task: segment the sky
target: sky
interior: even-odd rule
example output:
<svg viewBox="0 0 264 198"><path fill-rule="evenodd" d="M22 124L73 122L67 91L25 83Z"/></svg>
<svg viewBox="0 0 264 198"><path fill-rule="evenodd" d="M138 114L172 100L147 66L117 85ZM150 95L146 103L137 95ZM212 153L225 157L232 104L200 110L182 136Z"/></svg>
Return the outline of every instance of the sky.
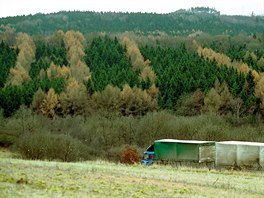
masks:
<svg viewBox="0 0 264 198"><path fill-rule="evenodd" d="M144 12L169 13L181 9L187 9L193 7L207 7L214 8L219 11L223 14L232 15L251 15L253 11L253 13L257 15L264 15L264 0L180 0L113 0L0 0L0 17L34 14L39 13L49 13L56 12L64 10L69 11L77 10L82 11L103 11Z"/></svg>

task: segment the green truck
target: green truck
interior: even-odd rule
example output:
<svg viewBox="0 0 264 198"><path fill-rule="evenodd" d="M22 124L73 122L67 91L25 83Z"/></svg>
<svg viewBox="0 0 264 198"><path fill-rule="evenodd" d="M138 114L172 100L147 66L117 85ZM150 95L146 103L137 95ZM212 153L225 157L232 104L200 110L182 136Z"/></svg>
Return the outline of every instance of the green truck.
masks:
<svg viewBox="0 0 264 198"><path fill-rule="evenodd" d="M144 153L144 156L141 162L145 165L150 165L155 162L159 163L174 162L185 162L206 163L215 162L215 141L205 141L187 140L165 139L160 140L156 140L152 145L148 147Z"/></svg>

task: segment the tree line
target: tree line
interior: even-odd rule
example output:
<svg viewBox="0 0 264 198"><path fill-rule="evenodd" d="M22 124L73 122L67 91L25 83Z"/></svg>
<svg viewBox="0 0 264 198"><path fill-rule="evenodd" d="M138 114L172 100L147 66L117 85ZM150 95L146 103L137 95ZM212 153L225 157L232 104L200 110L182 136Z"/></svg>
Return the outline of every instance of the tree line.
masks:
<svg viewBox="0 0 264 198"><path fill-rule="evenodd" d="M193 8L190 10L181 10L167 14L147 13L95 12L90 11L84 12L78 11L70 12L64 11L56 13L46 14L40 14L1 18L0 23L4 29L7 26L14 28L19 32L25 32L32 35L40 34L49 35L59 29L64 31L73 30L82 32L84 34L95 32L120 32L129 31L145 33L146 34L164 32L175 35L188 35L196 31L200 31L215 35L224 34L229 34L236 35L243 31L243 32L250 33L262 32L264 27L264 18L261 16L231 16L221 15L216 10L208 8Z"/></svg>

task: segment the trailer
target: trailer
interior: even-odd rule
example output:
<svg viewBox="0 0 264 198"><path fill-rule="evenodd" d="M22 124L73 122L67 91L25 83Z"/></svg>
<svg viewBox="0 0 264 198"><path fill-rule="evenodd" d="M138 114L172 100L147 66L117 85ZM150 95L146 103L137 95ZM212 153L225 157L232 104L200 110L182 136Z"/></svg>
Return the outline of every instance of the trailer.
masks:
<svg viewBox="0 0 264 198"><path fill-rule="evenodd" d="M256 168L261 169L264 165L264 143L256 142L252 142L232 141L225 141L221 142L217 142L216 145L216 166L219 167L231 166L242 167Z"/></svg>
<svg viewBox="0 0 264 198"><path fill-rule="evenodd" d="M207 141L187 140L165 139L160 140L156 140L151 146L150 145L144 153L144 158L143 156L142 164L149 165L153 164L155 162L159 163L174 162L185 162L204 163L215 162L215 141Z"/></svg>

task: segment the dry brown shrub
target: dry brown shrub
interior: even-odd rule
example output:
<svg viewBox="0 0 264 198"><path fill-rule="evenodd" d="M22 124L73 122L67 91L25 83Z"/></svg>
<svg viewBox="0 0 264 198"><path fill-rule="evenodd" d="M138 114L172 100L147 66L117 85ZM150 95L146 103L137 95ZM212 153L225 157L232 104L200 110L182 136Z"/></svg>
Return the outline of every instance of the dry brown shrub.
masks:
<svg viewBox="0 0 264 198"><path fill-rule="evenodd" d="M132 146L125 146L125 147L121 153L121 163L128 164L132 164L139 163L140 161L140 156L137 150L137 149Z"/></svg>

